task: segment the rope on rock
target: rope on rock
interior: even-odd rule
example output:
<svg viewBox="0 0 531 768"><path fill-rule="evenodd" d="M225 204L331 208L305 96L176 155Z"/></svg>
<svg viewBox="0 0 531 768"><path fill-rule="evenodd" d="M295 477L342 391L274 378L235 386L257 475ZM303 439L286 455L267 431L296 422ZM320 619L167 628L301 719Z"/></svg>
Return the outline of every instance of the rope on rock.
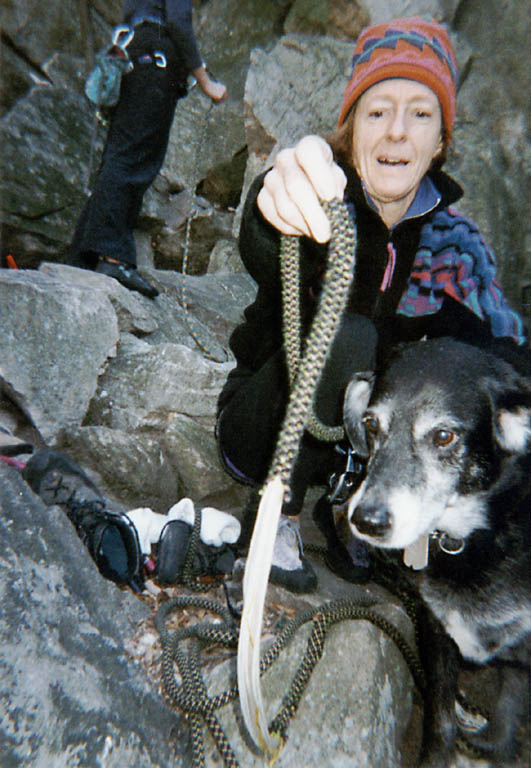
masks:
<svg viewBox="0 0 531 768"><path fill-rule="evenodd" d="M207 726L226 768L240 768L239 762L215 713L238 697L238 689L235 685L213 696L209 695L201 674L200 652L216 645L235 650L238 643L238 630L230 609L215 601L200 596L180 596L163 603L155 615L154 622L161 638L162 650L161 672L164 688L174 703L186 716L190 727L192 751L192 768L206 768L203 727ZM345 620L366 620L376 626L394 642L405 661L415 684L422 696L426 693L425 675L415 646L410 646L397 627L377 610L378 600L370 598L360 600L340 599L301 611L278 632L273 643L260 660L260 676L269 670L299 629L309 622L313 624L304 653L283 699L279 710L268 729L277 735L280 744L286 740L290 721L295 715L312 673L323 654L327 633L333 625ZM383 573L379 573L374 580L400 599L413 625L416 641L418 637L418 620L417 601L409 591ZM215 614L218 618L217 622L204 622L171 631L165 626L169 615L179 609L188 607L197 608ZM486 714L466 700L460 691L458 699L462 713L485 723ZM460 752L479 759L484 753L470 744L465 737L460 736L457 741ZM179 672L180 683L176 681L175 666ZM184 647L185 643L190 645L187 653Z"/></svg>
<svg viewBox="0 0 531 768"><path fill-rule="evenodd" d="M173 701L188 717L191 732L193 768L205 768L205 755L202 724L204 720L212 736L226 768L239 768L239 763L216 714L217 710L234 700L238 695L237 685L214 696L209 696L200 672L199 650L216 643L228 648L235 648L238 642L238 632L228 609L216 602L196 596L181 596L168 601L159 608L155 617L155 625L161 637L162 649L162 676L165 689ZM270 732L276 733L279 745L285 739L290 720L295 715L305 688L316 665L322 656L327 632L336 623L347 620L369 620L393 640L402 654L417 686L423 691L424 685L423 671L417 655L394 625L374 609L377 603L374 599L353 600L341 599L301 612L287 623L277 635L273 644L260 660L260 675L264 674L273 664L299 629L306 623L313 622L306 649L276 716L269 727ZM171 612L183 607L197 607L216 614L222 621L217 623L200 623L193 626L170 631L166 627L167 618ZM177 666L181 680L180 685L175 678L174 665ZM188 655L181 645L186 641L191 644Z"/></svg>

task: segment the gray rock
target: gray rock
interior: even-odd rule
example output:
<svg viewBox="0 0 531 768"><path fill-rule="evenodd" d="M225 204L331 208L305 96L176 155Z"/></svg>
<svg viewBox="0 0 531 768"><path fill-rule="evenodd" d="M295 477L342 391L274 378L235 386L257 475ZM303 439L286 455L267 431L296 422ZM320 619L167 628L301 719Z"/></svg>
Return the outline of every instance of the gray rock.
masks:
<svg viewBox="0 0 531 768"><path fill-rule="evenodd" d="M0 364L0 379L5 389L26 414L46 441L51 441L61 428L81 422L96 391L99 375L109 357L115 355L118 341L118 327L115 313L105 293L85 290L71 286L44 274L33 271L0 270L0 326L2 330Z"/></svg>
<svg viewBox="0 0 531 768"><path fill-rule="evenodd" d="M196 345L183 315L182 299L183 275L146 268L146 273L162 292L155 302L126 289L115 280L93 272L59 264L43 263L40 270L0 270L0 321L4 330L0 342L0 386L27 416L42 441L67 452L94 474L104 494L126 507L149 506L164 514L185 492L198 502L206 499L240 507L243 502L242 490L221 467L214 435L217 401L233 362L227 359L227 340L254 295L256 286L248 275L223 273L185 278L189 320L202 342L224 362L212 362Z"/></svg>
<svg viewBox="0 0 531 768"><path fill-rule="evenodd" d="M173 463L167 451L161 450L161 439L159 435L153 437L134 430L127 431L103 426L82 426L63 431L54 446L68 455L76 457L76 461L90 471L99 488L105 489L105 496L126 510L141 506L147 506L163 514L184 495L183 481L178 467ZM208 480L204 480L203 484L210 488Z"/></svg>
<svg viewBox="0 0 531 768"><path fill-rule="evenodd" d="M411 715L412 697L412 679L406 663L394 642L370 621L341 621L330 628L325 636L324 651L313 670L296 713L289 723L286 742L275 765L285 768L298 768L304 765L314 765L369 768L387 768L400 765L400 746ZM319 607L339 597L355 602L370 597L378 603L374 608L394 625L408 644L413 642L412 627L402 606L376 587L364 588L338 580L316 563L319 580L319 590L316 594L297 598L270 584L266 604L279 604L288 610L292 607L298 612L308 607ZM272 721L306 652L313 624L307 623L299 630L262 679L262 687L268 722ZM241 765L246 766L264 766L263 758L252 750L236 704L219 710L219 719ZM210 695L218 694L233 684L236 677L235 660L230 660L216 668L208 677ZM214 764L215 751L209 739L209 764Z"/></svg>
<svg viewBox="0 0 531 768"><path fill-rule="evenodd" d="M168 708L149 684L142 669L133 663L123 644L133 634L137 625L147 617L148 611L136 597L103 580L64 513L58 507L46 508L14 470L0 463L0 493L2 500L2 519L0 527L0 586L2 609L0 616L0 662L2 669L0 688L3 705L0 712L1 765L34 768L65 768L75 765L98 768L103 764L109 768L165 768L190 765L187 749L188 740L179 716Z"/></svg>
<svg viewBox="0 0 531 768"><path fill-rule="evenodd" d="M321 134L332 129L331 116L338 115L345 84L351 69L352 44L339 41L333 38L322 38L295 35L283 37L269 53L259 49L253 50L245 90L245 121L247 142L251 153L267 155L277 143L283 147L290 146L305 135L311 133ZM275 82L275 89L269 86Z"/></svg>

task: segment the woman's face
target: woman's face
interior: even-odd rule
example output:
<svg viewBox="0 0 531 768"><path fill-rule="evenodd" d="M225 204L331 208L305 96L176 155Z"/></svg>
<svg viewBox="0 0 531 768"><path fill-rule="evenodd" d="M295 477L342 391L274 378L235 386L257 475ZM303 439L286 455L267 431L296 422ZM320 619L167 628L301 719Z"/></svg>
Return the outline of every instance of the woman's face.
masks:
<svg viewBox="0 0 531 768"><path fill-rule="evenodd" d="M388 227L393 224L406 212L414 197L420 182L434 159L442 151L442 117L438 98L432 90L425 85L412 80L398 78L383 81L373 86L363 93L356 106L353 130L353 163Z"/></svg>

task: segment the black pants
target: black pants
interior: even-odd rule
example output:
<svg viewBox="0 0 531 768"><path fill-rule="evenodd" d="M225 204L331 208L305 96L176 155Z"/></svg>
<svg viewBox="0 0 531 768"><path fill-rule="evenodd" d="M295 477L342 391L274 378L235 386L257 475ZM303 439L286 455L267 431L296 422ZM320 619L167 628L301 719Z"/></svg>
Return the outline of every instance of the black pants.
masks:
<svg viewBox="0 0 531 768"><path fill-rule="evenodd" d="M177 100L186 94L186 75L178 63L173 44L159 24L143 24L136 28L134 37L127 49L134 66L133 70L122 77L119 101L113 110L102 160L92 192L79 218L71 246L71 263L90 268L96 267L98 253L136 266L136 252L133 234L141 208L144 194L157 175L164 161ZM166 58L167 67L157 67L153 54L156 50L162 52Z"/></svg>
<svg viewBox="0 0 531 768"><path fill-rule="evenodd" d="M267 476L288 402L289 394L284 350L280 349L253 375L245 379L224 406L218 418L217 433L221 455L228 472L238 480L256 485L262 485ZM374 370L377 336L375 326L364 317L347 313L343 318L325 365L316 393L316 414L324 423L333 426L341 423L344 391L349 380L355 371ZM291 499L283 505L283 514L295 515L300 512L307 489L312 486L325 484L330 473L338 470L341 459L333 443L322 442L305 432L302 438L291 480Z"/></svg>

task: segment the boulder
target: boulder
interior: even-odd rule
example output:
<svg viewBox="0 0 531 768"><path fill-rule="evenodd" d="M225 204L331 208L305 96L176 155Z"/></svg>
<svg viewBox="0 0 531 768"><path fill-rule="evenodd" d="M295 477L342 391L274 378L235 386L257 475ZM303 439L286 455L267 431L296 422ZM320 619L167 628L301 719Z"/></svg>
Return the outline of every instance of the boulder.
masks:
<svg viewBox="0 0 531 768"><path fill-rule="evenodd" d="M97 387L98 378L109 357L115 355L119 338L117 318L111 304L104 292L92 292L71 286L39 272L16 270L1 270L0 287L0 325L2 329L0 364L0 376L2 387L17 403L38 430L45 441L51 441L61 428L81 423Z"/></svg>
<svg viewBox="0 0 531 768"><path fill-rule="evenodd" d="M289 722L286 742L278 758L278 765L284 768L298 768L303 765L332 765L341 768L388 768L401 765L401 745L411 716L413 683L408 667L394 642L371 622L363 620L345 620L333 625L326 633L322 655L315 665L295 715ZM402 606L377 587L361 587L336 579L323 567L315 564L319 579L319 591L313 595L295 597L279 588L269 585L266 601L266 617L273 604L281 605L286 612L298 612L308 608L322 608L338 597L355 602L369 598L376 600L374 608L392 624L409 644L413 642L412 626ZM309 622L299 629L261 680L268 722L277 714L293 679L308 650L313 624ZM264 766L263 758L251 749L236 703L220 710L219 719L242 767ZM215 668L208 677L210 694L215 695L232 685L236 676L236 661L232 659ZM209 763L214 765L215 751L209 739ZM264 651L273 639L266 633Z"/></svg>
<svg viewBox="0 0 531 768"><path fill-rule="evenodd" d="M190 765L187 734L180 715L168 708L148 680L143 669L133 662L124 645L150 611L137 597L102 578L63 511L56 507L47 508L30 490L17 471L0 463L0 493L2 500L0 583L2 610L0 614L0 663L2 668L0 726L3 765L39 768L67 768L78 764L91 768L166 768Z"/></svg>
<svg viewBox="0 0 531 768"><path fill-rule="evenodd" d="M105 495L127 507L149 506L164 514L184 493L198 501L222 499L224 504L241 505L243 490L221 467L214 434L218 396L232 367L227 340L256 292L249 275L220 273L196 277L150 269L147 274L162 292L155 302L127 290L115 280L93 272L59 264L43 263L39 270L0 270L0 321L4 330L0 341L0 387L23 412L43 443L64 450L94 473ZM211 361L193 339L187 320L207 351L222 362ZM186 296L187 318L183 317L183 284Z"/></svg>
<svg viewBox="0 0 531 768"><path fill-rule="evenodd" d="M6 704L0 714L0 729L5 765L66 768L73 765L142 768L171 768L191 765L189 734L181 712L167 706L160 694L160 647L149 619L147 602L103 579L61 508L44 506L24 482L18 471L0 463L0 489L3 515L0 536L4 556L0 565L3 612L0 616L0 660L3 671L0 691ZM287 741L278 765L287 766L326 764L380 768L400 765L400 745L411 713L412 679L404 659L392 640L368 621L341 621L328 630L322 655L311 676L297 712L289 724ZM317 563L321 589L315 595L298 598L277 587L269 587L266 613L273 610L280 620L306 608L316 608L338 597L354 600L373 598L377 610L396 627L410 645L414 636L404 608L378 587L359 587L339 581ZM306 624L298 631L263 678L270 718L276 713L305 651L312 624ZM242 767L263 765L263 758L252 753L233 703L218 711L219 719ZM202 670L211 696L234 685L235 657ZM207 734L206 739L206 766L219 765L219 755ZM219 590L216 600L223 603L223 591ZM201 620L210 620L204 610Z"/></svg>

